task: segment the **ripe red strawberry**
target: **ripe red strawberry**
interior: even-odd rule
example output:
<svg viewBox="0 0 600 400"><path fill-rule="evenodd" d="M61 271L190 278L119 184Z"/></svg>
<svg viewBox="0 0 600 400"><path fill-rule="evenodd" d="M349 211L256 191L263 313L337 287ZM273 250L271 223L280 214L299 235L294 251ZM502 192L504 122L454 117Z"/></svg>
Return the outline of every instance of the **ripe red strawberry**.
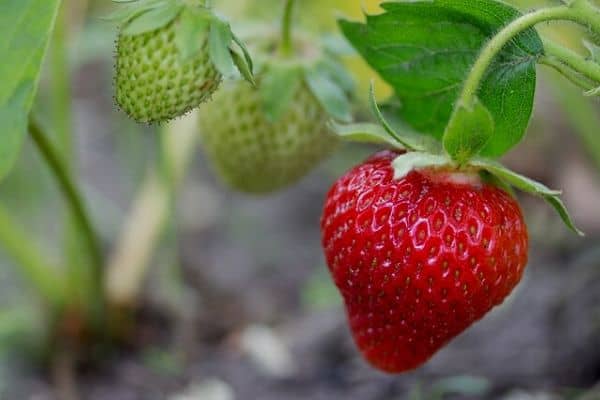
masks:
<svg viewBox="0 0 600 400"><path fill-rule="evenodd" d="M396 373L413 369L424 363L439 349L505 299L521 279L527 260L528 234L519 206L513 198L501 189L481 181L477 175L460 174L431 169L411 172L403 178L395 180L391 162L398 154L386 151L377 154L339 179L329 192L321 222L323 246L330 271L345 300L350 326L356 343L368 361L381 370Z"/></svg>

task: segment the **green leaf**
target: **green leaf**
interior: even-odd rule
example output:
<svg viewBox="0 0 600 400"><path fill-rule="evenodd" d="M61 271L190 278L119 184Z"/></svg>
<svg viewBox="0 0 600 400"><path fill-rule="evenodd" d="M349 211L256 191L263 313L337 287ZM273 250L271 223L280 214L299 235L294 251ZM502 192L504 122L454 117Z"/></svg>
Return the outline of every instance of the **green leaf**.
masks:
<svg viewBox="0 0 600 400"><path fill-rule="evenodd" d="M239 54L237 50L230 49L230 52L235 65L244 79L249 82L252 86L256 86L256 84L251 67L248 63L246 58L242 55Z"/></svg>
<svg viewBox="0 0 600 400"><path fill-rule="evenodd" d="M568 210L562 201L558 196L543 196L544 200L550 204L554 208L568 228L575 233L580 236L585 236L585 233L579 229L577 227L575 223L569 213Z"/></svg>
<svg viewBox="0 0 600 400"><path fill-rule="evenodd" d="M246 64L244 68L250 71L252 75L253 73L254 66L252 58L245 44L238 36L233 33L232 32L233 41L242 51L243 56L245 63ZM255 84L253 75L252 77L252 81L249 83ZM240 70L242 73L244 72Z"/></svg>
<svg viewBox="0 0 600 400"><path fill-rule="evenodd" d="M295 64L278 64L270 64L265 71L260 86L260 93L263 103L263 108L268 119L272 122L279 120L287 109L289 108L292 100L302 81L302 70Z"/></svg>
<svg viewBox="0 0 600 400"><path fill-rule="evenodd" d="M491 0L418 0L382 4L385 13L367 17L366 24L341 20L340 25L346 37L373 68L393 87L402 107L400 111L402 118L418 131L432 135L438 139L442 137L467 74L485 43L502 27L520 15L518 11L502 2ZM536 60L543 52L543 45L535 30L530 29L516 37L497 57L488 71L478 94L481 101L489 110L495 122L494 134L481 153L493 157L501 155L521 140L527 127L532 112L536 78Z"/></svg>
<svg viewBox="0 0 600 400"><path fill-rule="evenodd" d="M241 56L238 51L230 48L230 51L234 62L237 68L240 72L243 78L251 84L251 85L256 86L256 82L254 78L254 74L253 72L254 66L253 61L247 48L243 41L241 41L232 31L232 37L233 41L239 48L242 52Z"/></svg>
<svg viewBox="0 0 600 400"><path fill-rule="evenodd" d="M355 87L354 80L343 64L336 59L329 57L325 57L314 67L322 73L328 75L330 79L337 83L345 92L350 94L354 91Z"/></svg>
<svg viewBox="0 0 600 400"><path fill-rule="evenodd" d="M348 42L348 41L336 34L335 35L329 34L322 37L322 42L324 50L334 55L339 56L347 56L356 54L352 46Z"/></svg>
<svg viewBox="0 0 600 400"><path fill-rule="evenodd" d="M209 41L209 51L211 59L218 71L225 77L232 77L235 73L235 66L233 58L230 51L229 46L233 39L233 35L228 23L219 19L214 19L211 23Z"/></svg>
<svg viewBox="0 0 600 400"><path fill-rule="evenodd" d="M203 9L188 8L183 9L180 17L175 40L178 48L181 54L181 58L185 61L189 60L200 53L203 41L200 39L208 33L212 16L210 13Z"/></svg>
<svg viewBox="0 0 600 400"><path fill-rule="evenodd" d="M394 170L394 179L400 179L404 177L409 173L414 170L432 167L437 167L452 166L452 161L444 155L435 155L430 153L416 152L408 152L397 157L392 163Z"/></svg>
<svg viewBox="0 0 600 400"><path fill-rule="evenodd" d="M377 103L373 81L371 82L370 89L369 104L373 114L389 135L391 137L396 141L402 144L406 149L422 151L426 150L433 153L436 151L432 148L428 147L426 142L421 138L411 134L406 129L398 131L390 125L382 113ZM398 133L402 131L402 135Z"/></svg>
<svg viewBox="0 0 600 400"><path fill-rule="evenodd" d="M351 107L350 103L343 89L323 71L318 68L309 68L305 73L306 82L314 95L326 111L333 117L341 121L347 122L352 120Z"/></svg>
<svg viewBox="0 0 600 400"><path fill-rule="evenodd" d="M483 182L497 187L503 190L508 193L513 197L516 198L516 193L513 187L503 180L502 180L496 176L485 170L480 171L480 176Z"/></svg>
<svg viewBox="0 0 600 400"><path fill-rule="evenodd" d="M528 193L540 195L557 196L562 194L562 191L553 190L542 184L508 169L501 164L492 160L480 159L475 159L470 162L471 165L484 169L518 189Z"/></svg>
<svg viewBox="0 0 600 400"><path fill-rule="evenodd" d="M183 9L183 5L170 4L164 6L153 8L145 12L133 19L126 25L124 27L121 32L124 35L133 36L153 31L161 28L167 25L177 17Z"/></svg>
<svg viewBox="0 0 600 400"><path fill-rule="evenodd" d="M152 9L166 5L167 0L157 0L141 2L135 0L133 1L112 1L121 4L128 3L119 7L114 12L101 19L108 21L116 22L120 24L125 24L131 20Z"/></svg>
<svg viewBox="0 0 600 400"><path fill-rule="evenodd" d="M345 125L333 121L329 124L332 131L337 135L345 140L362 143L386 144L398 149L405 149L404 145L396 140L381 126L377 124L367 123L361 123Z"/></svg>
<svg viewBox="0 0 600 400"><path fill-rule="evenodd" d="M469 164L487 171L508 184L527 193L539 196L548 202L558 213L567 227L577 234L583 236L583 232L576 227L564 204L559 197L563 192L553 190L542 184L508 169L496 161L484 159L473 159Z"/></svg>
<svg viewBox="0 0 600 400"><path fill-rule="evenodd" d="M443 144L444 148L451 158L460 165L463 165L482 150L494 133L494 121L492 116L486 107L475 97L473 104L466 105L461 103L457 105L453 116L450 120L443 138Z"/></svg>
<svg viewBox="0 0 600 400"><path fill-rule="evenodd" d="M235 66L241 74L252 85L256 85L253 74L253 63L250 55L245 45L238 37L234 35L228 23L222 20L205 7L187 7L181 14L177 33L176 42L184 60L188 60L198 54L201 50L203 34L209 33L209 50L211 59L219 71L225 76L230 77L235 74ZM231 47L232 42L238 45L239 50Z"/></svg>
<svg viewBox="0 0 600 400"><path fill-rule="evenodd" d="M41 66L60 4L60 0L19 0L17 1L0 1L0 52L2 59L0 66L0 178L5 176L12 167L17 157L27 130L28 117L37 89Z"/></svg>
<svg viewBox="0 0 600 400"><path fill-rule="evenodd" d="M102 17L102 20L113 22L121 23L126 22L140 13L145 11L139 11L139 7L135 7L134 5L129 4L118 8L106 16Z"/></svg>

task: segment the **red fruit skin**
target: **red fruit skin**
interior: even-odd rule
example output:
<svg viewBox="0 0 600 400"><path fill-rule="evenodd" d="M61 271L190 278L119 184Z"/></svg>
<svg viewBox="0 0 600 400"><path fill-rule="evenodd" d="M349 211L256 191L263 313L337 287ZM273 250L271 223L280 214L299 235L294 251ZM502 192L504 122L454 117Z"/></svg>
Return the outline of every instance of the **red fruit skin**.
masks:
<svg viewBox="0 0 600 400"><path fill-rule="evenodd" d="M344 299L354 340L366 359L375 367L390 373L399 373L419 367L442 347L506 298L521 279L527 260L528 238L527 229L517 202L503 190L475 179L462 182L436 171L412 172L402 179L395 180L391 162L398 154L385 150L375 155L340 178L329 191L321 220L322 242L330 272Z"/></svg>

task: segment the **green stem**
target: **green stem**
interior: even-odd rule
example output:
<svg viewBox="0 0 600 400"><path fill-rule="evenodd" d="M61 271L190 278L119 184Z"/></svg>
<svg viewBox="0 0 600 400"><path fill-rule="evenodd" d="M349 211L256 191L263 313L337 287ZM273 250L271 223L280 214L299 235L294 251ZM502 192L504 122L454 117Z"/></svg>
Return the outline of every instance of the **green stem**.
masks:
<svg viewBox="0 0 600 400"><path fill-rule="evenodd" d="M460 99L465 104L471 104L488 69L499 52L516 36L542 22L563 20L570 21L589 27L600 34L600 21L596 21L596 17L578 7L559 6L555 7L542 9L523 15L509 24L504 28L486 45L473 67L465 83Z"/></svg>
<svg viewBox="0 0 600 400"><path fill-rule="evenodd" d="M583 96L582 97L580 92L572 87L567 86L565 82L552 78L550 88L555 98L561 105L575 132L580 137L585 149L593 161L600 172L600 135L598 135L598 126L600 126L600 118L596 104Z"/></svg>
<svg viewBox="0 0 600 400"><path fill-rule="evenodd" d="M587 22L586 24L589 29L593 31L597 34L600 33L600 9L588 0L575 0L571 5L572 8L578 11L583 15L585 15Z"/></svg>
<svg viewBox="0 0 600 400"><path fill-rule="evenodd" d="M51 71L51 113L53 117L53 132L56 136L57 149L61 151L62 158L71 173L76 162L75 158L72 122L71 92L67 44L68 40L68 28L67 11L71 5L72 1L64 1L58 14L52 39L50 73ZM71 293L70 297L71 301L90 298L90 304L97 300L89 297L94 295L93 287L96 283L91 281L89 274L89 263L82 259L82 246L85 251L85 244L82 245L77 222L68 211L65 217L64 236L65 256L67 269L66 278L69 282L68 289Z"/></svg>
<svg viewBox="0 0 600 400"><path fill-rule="evenodd" d="M63 303L65 290L61 280L58 279L58 274L56 269L46 263L47 258L32 243L31 236L22 229L21 224L13 220L10 212L0 205L0 243L8 255L16 262L26 278L36 289L39 294L48 300L52 305L57 306Z"/></svg>
<svg viewBox="0 0 600 400"><path fill-rule="evenodd" d="M286 0L283 17L282 28L282 39L280 51L283 56L286 57L290 56L293 52L292 28L293 22L292 24L293 11L295 3L295 0Z"/></svg>
<svg viewBox="0 0 600 400"><path fill-rule="evenodd" d="M66 2L63 6L58 14L52 39L51 56L52 114L54 117L54 131L58 134L59 146L65 156L65 162L69 162L71 159L73 145L72 141L71 112L71 98L69 76L69 69L67 49L67 37Z"/></svg>
<svg viewBox="0 0 600 400"><path fill-rule="evenodd" d="M593 61L588 59L586 59L575 52L552 41L544 38L544 47L546 55L554 58L581 74L594 81L600 83L600 65Z"/></svg>
<svg viewBox="0 0 600 400"><path fill-rule="evenodd" d="M569 80L571 82L583 90L588 91L594 89L595 87L590 80L573 70L566 65L562 62L553 57L544 56L539 59L539 63L547 66L553 69Z"/></svg>
<svg viewBox="0 0 600 400"><path fill-rule="evenodd" d="M39 122L33 116L30 120L29 129L33 141L54 175L77 223L80 229L89 251L93 266L95 282L102 282L102 253L90 219L85 208L82 195L80 193L65 163L56 149L48 139Z"/></svg>

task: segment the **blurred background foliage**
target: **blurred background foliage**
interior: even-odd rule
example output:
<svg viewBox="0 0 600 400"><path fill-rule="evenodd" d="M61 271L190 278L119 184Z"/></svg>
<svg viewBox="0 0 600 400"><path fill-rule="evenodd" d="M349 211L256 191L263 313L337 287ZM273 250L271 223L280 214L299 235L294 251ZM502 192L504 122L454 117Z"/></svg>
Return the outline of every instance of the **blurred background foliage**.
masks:
<svg viewBox="0 0 600 400"><path fill-rule="evenodd" d="M79 388L85 399L242 399L428 399L457 398L518 400L599 399L594 385L600 382L600 107L596 99L588 99L554 73L542 67L536 111L527 139L505 161L517 170L565 191L565 198L577 221L589 235L583 240L573 237L547 207L532 198L522 197L532 236L531 262L525 281L506 304L453 343L422 370L398 377L383 376L370 369L357 356L347 332L339 297L331 284L320 253L318 221L323 195L335 178L375 149L348 145L296 187L264 200L230 193L215 181L199 150L173 213L160 239L137 318L137 326L132 344L103 354L104 364L80 372ZM55 43L48 56L36 107L60 140L65 118L76 134L77 171L107 247L118 237L120 226L147 173L161 160L159 128L135 125L115 108L112 97L112 63L115 28L101 19L114 6L107 0L66 0L63 11L69 68L63 75L69 93L60 93L56 70L61 50ZM46 378L31 361L43 357L43 343L53 345L39 301L0 249L0 399L57 399L53 384L62 377ZM62 235L66 217L57 191L34 149L27 145L16 168L1 186L0 202L44 249L54 266L65 251ZM297 21L307 31L336 33L336 16L362 18L362 9L377 13L379 0L302 0ZM218 9L242 25L249 17L276 27L282 0L214 0ZM543 33L582 51L578 30L567 24L540 27ZM359 81L358 98L366 98L368 83L377 76L358 57L348 57L348 65ZM523 10L557 1L511 0ZM73 95L67 110L58 109L60 95ZM382 100L392 92L378 79L377 93ZM71 289L81 291L77 280Z"/></svg>

